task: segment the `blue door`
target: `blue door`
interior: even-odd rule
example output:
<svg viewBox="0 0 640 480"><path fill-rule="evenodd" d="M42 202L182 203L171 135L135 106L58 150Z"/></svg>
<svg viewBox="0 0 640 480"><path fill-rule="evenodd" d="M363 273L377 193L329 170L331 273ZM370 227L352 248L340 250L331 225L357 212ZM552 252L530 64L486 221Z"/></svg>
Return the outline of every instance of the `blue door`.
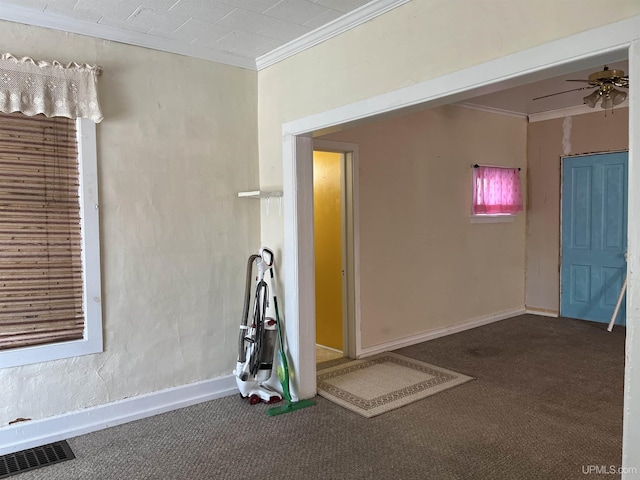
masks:
<svg viewBox="0 0 640 480"><path fill-rule="evenodd" d="M567 317L609 323L626 273L625 255L627 244L627 152L571 157L563 158L562 210L561 315ZM615 323L625 325L624 301Z"/></svg>

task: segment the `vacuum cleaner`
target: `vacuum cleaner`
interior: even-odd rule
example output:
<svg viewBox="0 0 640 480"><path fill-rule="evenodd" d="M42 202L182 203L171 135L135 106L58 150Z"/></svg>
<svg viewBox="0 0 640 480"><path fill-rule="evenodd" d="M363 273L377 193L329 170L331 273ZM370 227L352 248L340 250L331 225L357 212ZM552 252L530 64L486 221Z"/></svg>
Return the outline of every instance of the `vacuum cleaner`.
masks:
<svg viewBox="0 0 640 480"><path fill-rule="evenodd" d="M284 396L285 404L267 409L267 415L273 416L301 409L316 404L312 399L293 401L290 386L290 377L283 333L276 294L276 283L274 275L275 264L273 252L264 246L257 255L253 254L248 259L243 312L238 343L238 359L234 373L241 397L249 397L251 405L261 402L270 403L279 402ZM273 294L273 307L276 319L267 316L269 287L265 279L266 272L270 273L269 280ZM255 263L257 267L256 287L253 297L253 313L249 324L249 309L251 302L251 280ZM281 394L270 384L275 377L276 384L280 381ZM277 357L277 376L272 376L273 368L276 361L276 344L278 344Z"/></svg>
<svg viewBox="0 0 640 480"><path fill-rule="evenodd" d="M278 341L277 320L267 316L269 288L268 284L265 280L265 274L271 269L271 281L273 282L274 255L270 249L263 247L258 254L253 254L248 258L243 311L238 342L238 357L236 367L234 371L238 388L242 397L248 397L252 405L262 402L273 403L280 401L283 397L272 386L268 385L271 378L274 364L276 347ZM251 285L254 269L254 264L257 269L256 286L252 297ZM250 304L253 297L253 309L250 320Z"/></svg>

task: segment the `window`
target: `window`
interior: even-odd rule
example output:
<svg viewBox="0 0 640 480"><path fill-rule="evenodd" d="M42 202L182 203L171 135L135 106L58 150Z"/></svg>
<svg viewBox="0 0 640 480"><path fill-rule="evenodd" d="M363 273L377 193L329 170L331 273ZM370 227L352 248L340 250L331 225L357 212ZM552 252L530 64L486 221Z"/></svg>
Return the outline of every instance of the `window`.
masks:
<svg viewBox="0 0 640 480"><path fill-rule="evenodd" d="M102 333L97 195L97 166L94 122L84 119L73 120L59 117L31 116L15 113L0 115L0 367L8 367L98 352L102 351Z"/></svg>
<svg viewBox="0 0 640 480"><path fill-rule="evenodd" d="M472 214L475 216L489 216L512 215L516 214L521 211L523 207L520 180L520 170L517 168L512 168L485 166L474 165L474 180L473 203Z"/></svg>

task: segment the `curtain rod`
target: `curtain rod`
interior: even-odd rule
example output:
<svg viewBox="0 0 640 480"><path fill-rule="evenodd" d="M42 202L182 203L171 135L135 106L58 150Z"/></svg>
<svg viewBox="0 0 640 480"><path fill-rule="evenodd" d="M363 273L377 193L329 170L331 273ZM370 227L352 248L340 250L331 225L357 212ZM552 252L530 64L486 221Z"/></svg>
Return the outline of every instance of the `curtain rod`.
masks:
<svg viewBox="0 0 640 480"><path fill-rule="evenodd" d="M512 167L501 167L485 165L482 165L483 166L485 166L495 168L514 168ZM474 163L473 168L479 168L481 165L477 164L475 164ZM516 168L518 169L516 170L521 171L521 168L519 167Z"/></svg>

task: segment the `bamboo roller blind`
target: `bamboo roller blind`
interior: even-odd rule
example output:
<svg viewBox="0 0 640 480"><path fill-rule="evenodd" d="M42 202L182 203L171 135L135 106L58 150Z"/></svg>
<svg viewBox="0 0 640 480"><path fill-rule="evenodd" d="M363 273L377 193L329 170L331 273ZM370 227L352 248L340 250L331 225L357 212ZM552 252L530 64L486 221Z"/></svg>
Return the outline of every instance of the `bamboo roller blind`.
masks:
<svg viewBox="0 0 640 480"><path fill-rule="evenodd" d="M60 117L48 118L42 115L30 117L20 114L0 114L0 350L83 338L84 323L79 190L79 174L75 120Z"/></svg>

